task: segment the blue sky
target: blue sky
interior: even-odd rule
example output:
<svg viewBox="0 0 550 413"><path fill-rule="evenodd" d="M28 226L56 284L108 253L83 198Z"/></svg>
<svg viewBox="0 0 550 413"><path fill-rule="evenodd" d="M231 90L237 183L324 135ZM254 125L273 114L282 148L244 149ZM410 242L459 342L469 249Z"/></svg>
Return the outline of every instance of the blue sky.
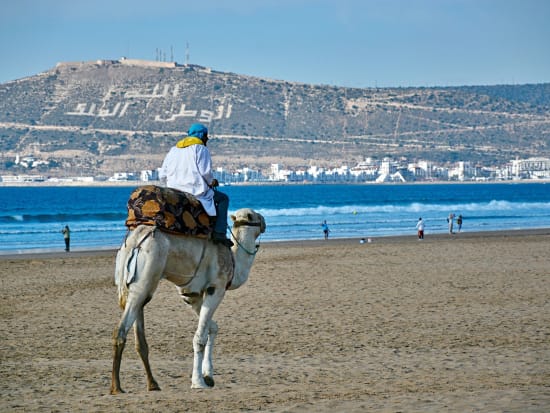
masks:
<svg viewBox="0 0 550 413"><path fill-rule="evenodd" d="M482 85L550 82L550 0L218 0L188 1L184 0L0 0L0 83L39 73L55 66L56 62L113 59L123 57L156 60L158 50L169 60L185 63L188 43L190 62L226 72L305 83L358 87Z"/></svg>

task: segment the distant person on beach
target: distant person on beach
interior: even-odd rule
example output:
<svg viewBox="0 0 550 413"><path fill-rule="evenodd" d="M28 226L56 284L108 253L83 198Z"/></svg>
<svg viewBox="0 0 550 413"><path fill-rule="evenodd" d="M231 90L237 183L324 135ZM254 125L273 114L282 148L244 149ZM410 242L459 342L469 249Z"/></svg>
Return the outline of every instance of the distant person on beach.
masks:
<svg viewBox="0 0 550 413"><path fill-rule="evenodd" d="M457 220L458 232L461 232L461 230L463 219L461 213L457 218Z"/></svg>
<svg viewBox="0 0 550 413"><path fill-rule="evenodd" d="M425 225L423 219L420 217L416 225L417 232L418 236L419 241L420 240L424 239L424 231Z"/></svg>
<svg viewBox="0 0 550 413"><path fill-rule="evenodd" d="M454 213L450 213L448 218L447 219L449 231L449 234L453 234L453 225L454 217L455 217Z"/></svg>
<svg viewBox="0 0 550 413"><path fill-rule="evenodd" d="M327 240L329 236L329 233L330 231L327 223L326 220L321 224L324 235L324 239Z"/></svg>
<svg viewBox="0 0 550 413"><path fill-rule="evenodd" d="M61 231L63 235L65 243L65 251L68 252L70 251L70 230L68 225L66 225Z"/></svg>

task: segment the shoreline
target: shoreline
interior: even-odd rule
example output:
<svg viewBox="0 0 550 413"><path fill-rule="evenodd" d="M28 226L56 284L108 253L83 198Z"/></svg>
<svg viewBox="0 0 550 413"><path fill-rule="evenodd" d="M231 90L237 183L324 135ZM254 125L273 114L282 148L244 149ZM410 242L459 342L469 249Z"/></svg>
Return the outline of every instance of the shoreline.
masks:
<svg viewBox="0 0 550 413"><path fill-rule="evenodd" d="M62 248L56 249L49 249L31 250L19 252L5 251L0 251L0 260L58 258L74 258L106 256L116 255L118 248L106 247L102 248L76 249L67 253ZM461 240L491 238L499 237L503 238L529 236L550 236L550 228L537 228L535 229L497 230L487 231L465 232L456 233L452 234L444 233L425 234L425 239L420 242L427 243L434 241ZM260 240L260 246L302 247L328 246L339 247L358 244L361 239L355 238L330 238L327 240L322 239L308 240L299 240L265 241ZM418 241L416 234L409 235L397 235L377 237L370 237L371 242L365 242L365 246L373 243L380 244L416 242Z"/></svg>

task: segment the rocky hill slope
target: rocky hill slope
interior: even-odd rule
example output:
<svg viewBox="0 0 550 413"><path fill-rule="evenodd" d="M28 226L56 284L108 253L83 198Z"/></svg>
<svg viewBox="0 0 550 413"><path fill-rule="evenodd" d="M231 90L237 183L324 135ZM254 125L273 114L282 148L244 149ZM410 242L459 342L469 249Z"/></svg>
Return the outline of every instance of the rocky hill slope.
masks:
<svg viewBox="0 0 550 413"><path fill-rule="evenodd" d="M367 157L381 158L386 156L449 162L460 160L480 161L487 165L505 162L516 157L550 156L550 84L502 86L407 88L348 88L287 82L219 72L201 66L125 59L118 61L102 61L60 64L45 73L0 85L0 172L12 169L15 156L32 155L47 162L42 168L51 173L109 174L115 171L153 169L159 166L166 152L194 121L208 124L213 139L209 142L216 165L231 168L242 166L264 169L277 162L287 166L355 164Z"/></svg>

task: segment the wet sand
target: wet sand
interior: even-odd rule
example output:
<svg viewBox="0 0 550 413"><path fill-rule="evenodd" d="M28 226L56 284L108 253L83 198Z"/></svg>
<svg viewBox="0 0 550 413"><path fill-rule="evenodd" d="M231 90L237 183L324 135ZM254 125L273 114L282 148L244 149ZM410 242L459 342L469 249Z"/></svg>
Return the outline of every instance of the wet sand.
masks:
<svg viewBox="0 0 550 413"><path fill-rule="evenodd" d="M263 243L246 285L227 294L215 317L220 327L215 352L216 386L210 390L191 390L192 340L197 319L168 282L162 282L153 300L146 306L146 329L153 372L163 391L147 392L144 372L130 334L122 363L121 378L126 394L109 396L111 361L111 335L120 315L113 279L114 250L0 256L0 281L2 288L0 351L0 411L99 411L103 412L136 411L179 412L183 411L358 412L412 412L473 411L550 412L550 230L428 235L420 242L414 236L380 238L364 244L351 240Z"/></svg>

